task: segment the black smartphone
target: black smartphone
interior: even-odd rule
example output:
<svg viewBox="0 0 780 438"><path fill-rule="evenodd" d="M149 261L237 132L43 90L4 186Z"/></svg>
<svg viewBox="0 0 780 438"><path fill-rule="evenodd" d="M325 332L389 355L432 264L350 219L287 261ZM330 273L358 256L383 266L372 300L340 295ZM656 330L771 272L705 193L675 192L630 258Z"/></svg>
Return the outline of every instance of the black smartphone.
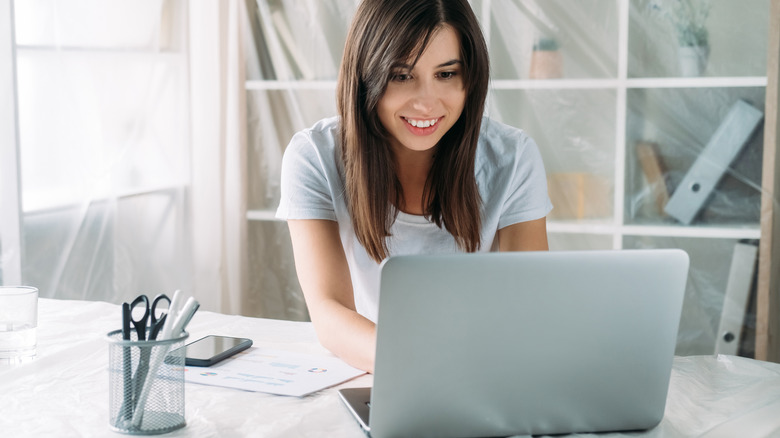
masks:
<svg viewBox="0 0 780 438"><path fill-rule="evenodd" d="M185 355L185 365L190 366L209 367L235 354L248 348L252 345L252 340L245 338L229 337L225 336L209 335L185 345L186 350Z"/></svg>

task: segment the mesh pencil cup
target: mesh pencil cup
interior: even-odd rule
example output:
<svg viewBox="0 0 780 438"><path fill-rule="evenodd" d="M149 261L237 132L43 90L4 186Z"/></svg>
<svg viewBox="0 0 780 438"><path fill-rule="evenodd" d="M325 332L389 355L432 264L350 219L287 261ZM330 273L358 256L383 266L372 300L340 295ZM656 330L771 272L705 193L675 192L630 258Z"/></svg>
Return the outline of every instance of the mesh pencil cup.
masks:
<svg viewBox="0 0 780 438"><path fill-rule="evenodd" d="M109 345L109 425L114 431L132 435L152 435L166 433L185 426L184 380L185 354L184 342L189 337L188 333L184 332L177 338L162 340L138 341L134 331L130 340L124 340L120 329L106 334Z"/></svg>

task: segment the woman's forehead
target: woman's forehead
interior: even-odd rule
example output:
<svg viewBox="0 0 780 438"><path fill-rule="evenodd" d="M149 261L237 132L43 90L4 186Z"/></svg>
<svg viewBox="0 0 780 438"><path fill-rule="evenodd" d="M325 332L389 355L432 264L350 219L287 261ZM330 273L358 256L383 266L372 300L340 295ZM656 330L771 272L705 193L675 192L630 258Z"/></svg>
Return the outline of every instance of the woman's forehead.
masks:
<svg viewBox="0 0 780 438"><path fill-rule="evenodd" d="M414 66L425 53L430 51L432 44L435 50L439 51L446 47L456 55L460 54L460 36L457 32L451 25L444 23L424 34L419 36L414 44L410 53L401 56L395 63L408 66ZM447 54L450 59L452 54Z"/></svg>

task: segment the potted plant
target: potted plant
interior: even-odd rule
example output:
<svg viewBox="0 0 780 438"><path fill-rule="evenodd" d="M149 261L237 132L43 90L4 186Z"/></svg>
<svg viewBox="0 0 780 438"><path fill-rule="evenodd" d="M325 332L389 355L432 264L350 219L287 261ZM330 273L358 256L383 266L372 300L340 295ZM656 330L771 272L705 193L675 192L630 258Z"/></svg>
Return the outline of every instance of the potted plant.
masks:
<svg viewBox="0 0 780 438"><path fill-rule="evenodd" d="M668 23L673 29L677 38L679 67L681 76L701 76L705 69L710 52L709 39L709 34L706 23L711 8L710 0L650 0L649 9Z"/></svg>
<svg viewBox="0 0 780 438"><path fill-rule="evenodd" d="M555 39L545 37L537 40L534 45L531 59L529 75L529 79L552 79L561 78L563 74L563 65L561 53L559 51L559 45Z"/></svg>

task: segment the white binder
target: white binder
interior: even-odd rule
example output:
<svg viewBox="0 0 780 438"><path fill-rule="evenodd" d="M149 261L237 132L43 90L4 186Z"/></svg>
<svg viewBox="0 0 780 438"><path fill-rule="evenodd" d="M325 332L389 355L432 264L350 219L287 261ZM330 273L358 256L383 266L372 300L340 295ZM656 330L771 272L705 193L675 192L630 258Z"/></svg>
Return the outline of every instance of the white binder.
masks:
<svg viewBox="0 0 780 438"><path fill-rule="evenodd" d="M681 182L664 208L666 213L685 224L691 223L711 194L716 185L751 135L763 117L763 113L745 101L739 100L732 107L712 137Z"/></svg>
<svg viewBox="0 0 780 438"><path fill-rule="evenodd" d="M715 349L715 354L722 354L737 355L746 311L755 271L758 247L753 244L740 242L735 245L725 293L720 322L717 334Z"/></svg>

